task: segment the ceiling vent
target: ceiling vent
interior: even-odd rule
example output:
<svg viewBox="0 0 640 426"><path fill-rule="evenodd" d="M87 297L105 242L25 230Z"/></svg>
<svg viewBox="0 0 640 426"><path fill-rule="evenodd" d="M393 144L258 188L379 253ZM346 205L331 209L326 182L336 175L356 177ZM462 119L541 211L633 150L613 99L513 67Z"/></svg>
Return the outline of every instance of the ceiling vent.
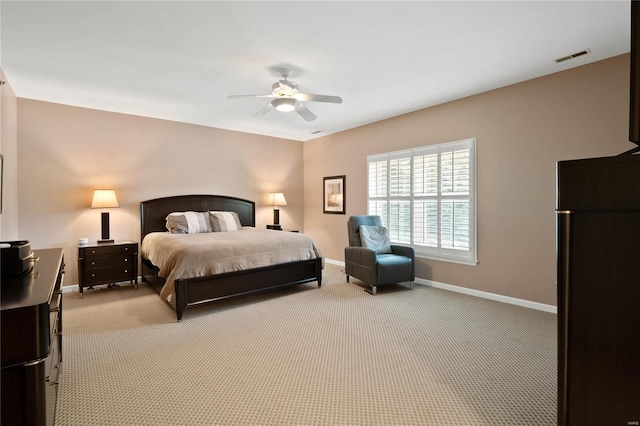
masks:
<svg viewBox="0 0 640 426"><path fill-rule="evenodd" d="M317 134L322 133L322 132L321 130L317 130L310 133L314 135Z"/></svg>
<svg viewBox="0 0 640 426"><path fill-rule="evenodd" d="M553 60L557 63L560 63L571 59L585 55L591 53L591 49L587 49L564 57Z"/></svg>

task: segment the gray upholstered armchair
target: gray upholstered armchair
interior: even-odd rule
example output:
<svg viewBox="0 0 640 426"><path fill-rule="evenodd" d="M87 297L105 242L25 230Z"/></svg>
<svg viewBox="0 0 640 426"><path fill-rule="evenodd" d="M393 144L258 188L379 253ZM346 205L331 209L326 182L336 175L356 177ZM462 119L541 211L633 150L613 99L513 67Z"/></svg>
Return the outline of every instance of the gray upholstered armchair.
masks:
<svg viewBox="0 0 640 426"><path fill-rule="evenodd" d="M386 242L386 248L380 246L373 248L365 248L361 242L360 226L365 226L366 231L377 229L368 227L382 227L380 216L359 215L350 217L347 224L348 228L349 246L345 248L345 270L347 283L351 275L369 285L372 290L366 290L372 294L376 294L378 285L394 284L408 281L412 290L415 278L415 253L413 248L399 245L392 245Z"/></svg>

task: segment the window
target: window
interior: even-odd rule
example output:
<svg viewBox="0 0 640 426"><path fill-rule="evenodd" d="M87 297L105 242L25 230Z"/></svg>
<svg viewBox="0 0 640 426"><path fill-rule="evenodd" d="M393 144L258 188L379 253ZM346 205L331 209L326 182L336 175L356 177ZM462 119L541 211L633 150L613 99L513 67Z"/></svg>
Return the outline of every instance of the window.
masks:
<svg viewBox="0 0 640 426"><path fill-rule="evenodd" d="M383 224L388 228L391 242L409 245L414 247L418 256L473 265L477 264L476 247L476 209L475 138L459 141L422 147L409 150L368 156L368 214L381 216Z"/></svg>

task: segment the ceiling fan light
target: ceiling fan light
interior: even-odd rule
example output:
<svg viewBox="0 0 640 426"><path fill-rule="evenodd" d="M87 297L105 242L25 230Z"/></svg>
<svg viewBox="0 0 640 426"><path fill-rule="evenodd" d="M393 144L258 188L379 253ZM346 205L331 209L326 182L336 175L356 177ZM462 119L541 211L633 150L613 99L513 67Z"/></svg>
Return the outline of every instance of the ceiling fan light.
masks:
<svg viewBox="0 0 640 426"><path fill-rule="evenodd" d="M270 103L275 107L276 110L283 112L289 112L295 110L297 101L293 98L279 98L274 100Z"/></svg>

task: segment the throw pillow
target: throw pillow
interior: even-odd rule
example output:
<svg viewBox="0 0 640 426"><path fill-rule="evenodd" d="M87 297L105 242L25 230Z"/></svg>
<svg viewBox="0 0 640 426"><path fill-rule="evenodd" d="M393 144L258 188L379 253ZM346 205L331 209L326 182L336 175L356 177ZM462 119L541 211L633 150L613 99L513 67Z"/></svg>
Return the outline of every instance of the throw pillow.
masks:
<svg viewBox="0 0 640 426"><path fill-rule="evenodd" d="M237 213L233 212L209 211L209 214L213 231L216 232L221 232L241 230L242 226Z"/></svg>
<svg viewBox="0 0 640 426"><path fill-rule="evenodd" d="M210 221L206 212L198 212L189 211L185 212L174 212L169 214L166 218L166 227L168 231L172 233L185 234L212 232Z"/></svg>
<svg viewBox="0 0 640 426"><path fill-rule="evenodd" d="M392 253L390 242L387 229L382 226L373 226L361 225L359 228L360 233L361 245L366 248L374 250L379 254Z"/></svg>

